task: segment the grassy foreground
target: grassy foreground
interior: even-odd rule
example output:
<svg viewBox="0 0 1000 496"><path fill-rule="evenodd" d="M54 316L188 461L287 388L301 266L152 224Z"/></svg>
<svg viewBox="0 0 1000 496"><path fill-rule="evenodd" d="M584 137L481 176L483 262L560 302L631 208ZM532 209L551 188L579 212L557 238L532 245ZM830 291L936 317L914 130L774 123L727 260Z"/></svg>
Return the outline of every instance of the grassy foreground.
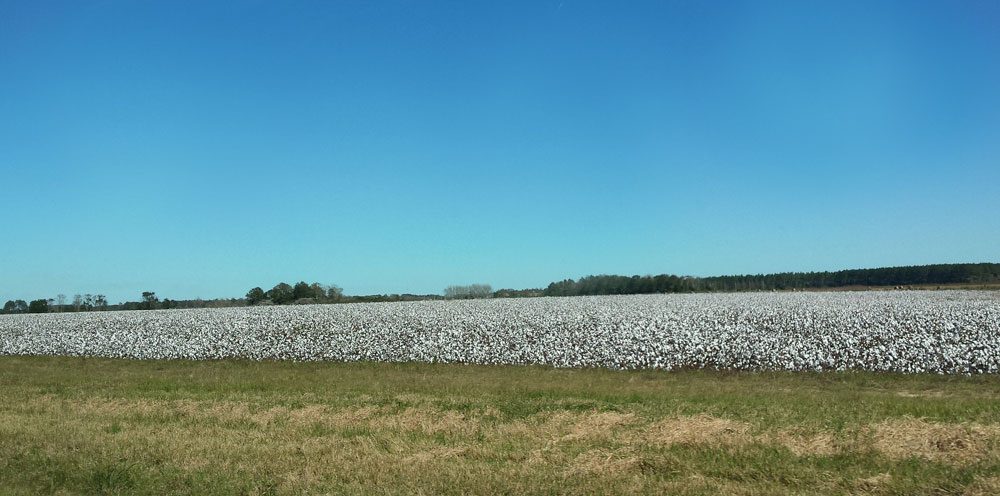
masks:
<svg viewBox="0 0 1000 496"><path fill-rule="evenodd" d="M1000 494L1000 378L827 373L628 372L444 365L245 362L147 362L80 358L0 357L0 494L71 493L166 494L436 493L873 494Z"/></svg>

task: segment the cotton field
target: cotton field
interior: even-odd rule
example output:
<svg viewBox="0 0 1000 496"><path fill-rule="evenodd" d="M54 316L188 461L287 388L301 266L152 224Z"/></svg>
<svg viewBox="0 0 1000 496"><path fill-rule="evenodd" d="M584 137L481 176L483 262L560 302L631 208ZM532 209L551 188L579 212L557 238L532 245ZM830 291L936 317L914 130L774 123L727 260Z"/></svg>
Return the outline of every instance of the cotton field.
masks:
<svg viewBox="0 0 1000 496"><path fill-rule="evenodd" d="M255 307L245 308L10 315L0 315L0 354L92 356L149 359L216 359L227 358L296 360L452 362L486 364L541 364L559 367L604 367L618 369L698 367L750 370L848 370L954 373L1000 373L1000 293L983 291L897 291L889 292L757 293L648 295Z"/></svg>

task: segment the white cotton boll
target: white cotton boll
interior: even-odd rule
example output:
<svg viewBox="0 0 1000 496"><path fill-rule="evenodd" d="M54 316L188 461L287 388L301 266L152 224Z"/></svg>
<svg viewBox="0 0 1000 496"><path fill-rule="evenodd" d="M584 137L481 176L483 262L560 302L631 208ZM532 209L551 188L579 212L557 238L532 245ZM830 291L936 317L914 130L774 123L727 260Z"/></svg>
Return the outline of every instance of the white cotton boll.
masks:
<svg viewBox="0 0 1000 496"><path fill-rule="evenodd" d="M989 293L970 291L939 292L762 293L653 295L356 304L0 316L0 355L35 354L140 358L335 360L410 361L494 364L542 364L560 367L655 368L668 370L679 367L760 370L873 370L946 373L995 372L1000 370L1000 302Z"/></svg>

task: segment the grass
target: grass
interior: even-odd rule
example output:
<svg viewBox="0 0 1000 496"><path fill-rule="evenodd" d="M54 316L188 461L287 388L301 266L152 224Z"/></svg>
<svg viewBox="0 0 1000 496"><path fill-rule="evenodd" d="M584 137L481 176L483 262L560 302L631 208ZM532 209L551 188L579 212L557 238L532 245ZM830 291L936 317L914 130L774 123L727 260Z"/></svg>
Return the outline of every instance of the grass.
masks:
<svg viewBox="0 0 1000 496"><path fill-rule="evenodd" d="M84 358L0 357L0 493L211 494L529 493L772 494L994 494L1000 492L1000 378L856 373L741 373L706 371L652 372L412 364L368 364L213 361L134 361Z"/></svg>

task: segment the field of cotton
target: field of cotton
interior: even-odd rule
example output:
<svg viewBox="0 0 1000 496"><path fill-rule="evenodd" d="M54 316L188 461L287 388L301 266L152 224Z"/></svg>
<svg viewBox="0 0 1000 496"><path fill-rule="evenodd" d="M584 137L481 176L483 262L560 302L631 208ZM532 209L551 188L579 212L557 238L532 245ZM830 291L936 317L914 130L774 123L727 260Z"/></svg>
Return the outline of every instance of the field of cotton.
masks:
<svg viewBox="0 0 1000 496"><path fill-rule="evenodd" d="M1000 293L987 291L884 291L878 292L760 293L691 294L444 301L184 310L8 315L0 316L0 355L44 355L152 359L214 359L237 358L259 360L412 362L537 365L623 369L714 368L740 370L852 370L963 374L1000 372Z"/></svg>

